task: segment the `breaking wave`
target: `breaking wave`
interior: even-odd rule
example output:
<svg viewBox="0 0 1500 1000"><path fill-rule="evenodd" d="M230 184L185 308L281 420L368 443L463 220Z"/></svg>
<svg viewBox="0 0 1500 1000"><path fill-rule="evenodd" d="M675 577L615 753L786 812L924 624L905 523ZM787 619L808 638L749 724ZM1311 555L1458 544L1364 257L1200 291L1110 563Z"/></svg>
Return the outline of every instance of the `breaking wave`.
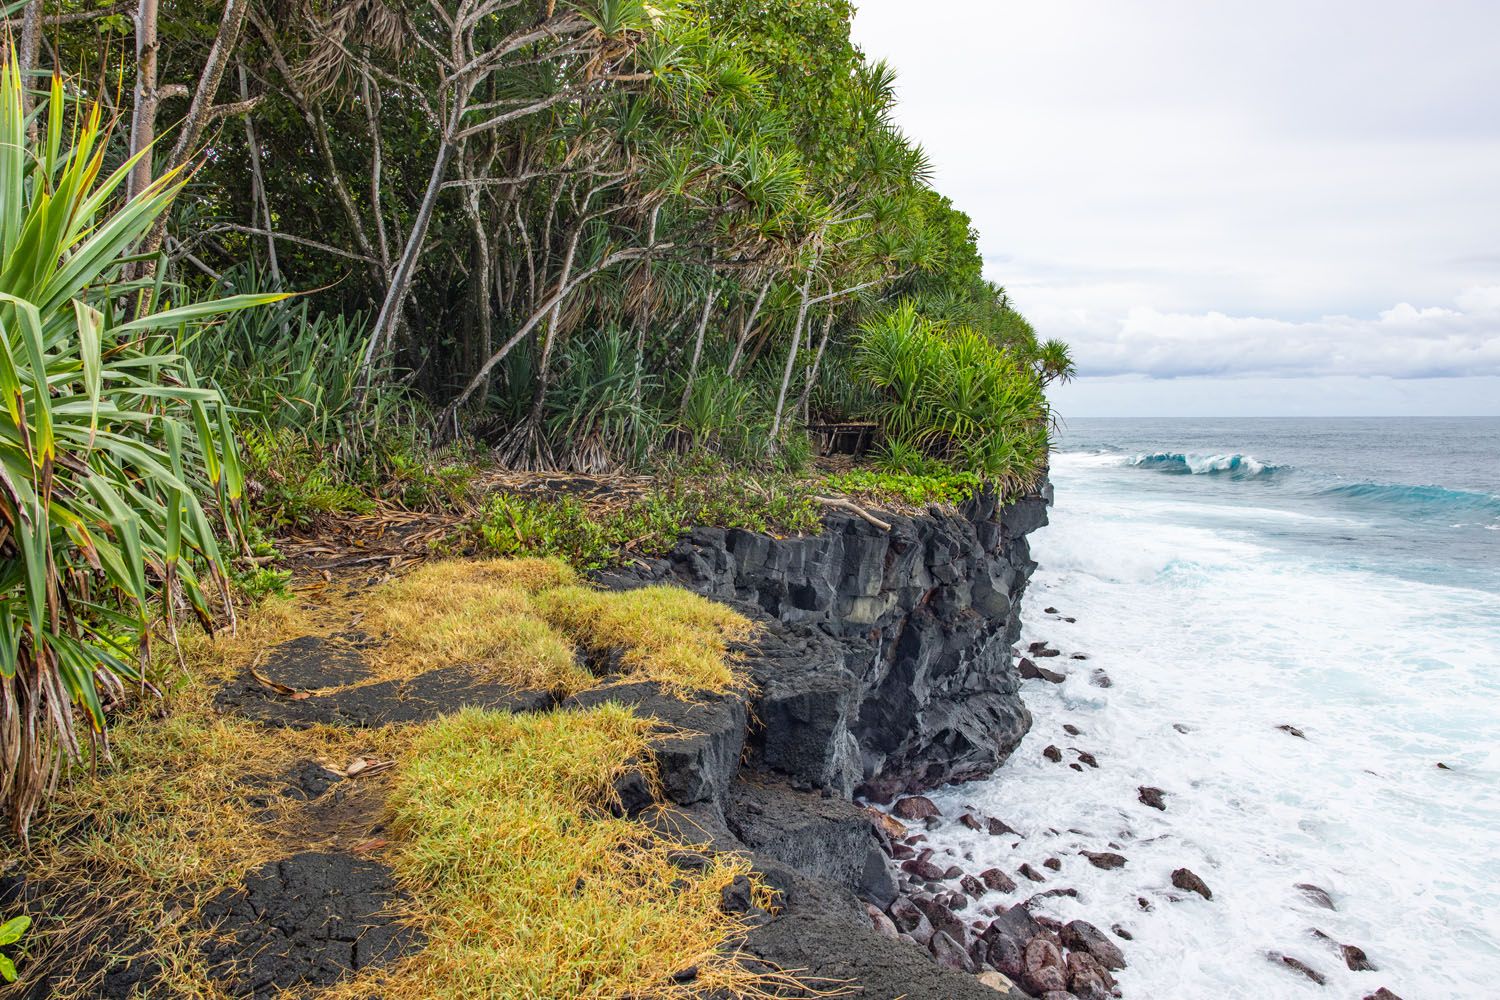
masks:
<svg viewBox="0 0 1500 1000"><path fill-rule="evenodd" d="M1219 475L1246 479L1272 476L1284 471L1289 467L1263 462L1252 456L1240 454L1209 454L1165 452L1139 454L1127 460L1130 466L1172 474Z"/></svg>

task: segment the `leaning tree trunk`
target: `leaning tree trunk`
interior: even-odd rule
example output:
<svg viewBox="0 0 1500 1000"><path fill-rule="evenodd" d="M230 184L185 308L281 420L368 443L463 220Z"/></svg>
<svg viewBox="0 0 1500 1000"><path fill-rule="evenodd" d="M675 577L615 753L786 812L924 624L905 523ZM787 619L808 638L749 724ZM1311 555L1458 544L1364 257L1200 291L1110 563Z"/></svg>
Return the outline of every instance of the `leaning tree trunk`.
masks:
<svg viewBox="0 0 1500 1000"><path fill-rule="evenodd" d="M749 316L743 325L734 350L726 370L728 375L734 375L743 356L746 345L755 328L756 320L767 295L774 281L774 272L768 275L759 293Z"/></svg>
<svg viewBox="0 0 1500 1000"><path fill-rule="evenodd" d="M679 410L685 409L690 399L702 352L706 331L719 292L717 288L710 291L697 327L694 347L680 403Z"/></svg>
<svg viewBox="0 0 1500 1000"><path fill-rule="evenodd" d="M770 434L773 449L781 433L786 398L793 373L809 306L809 293L812 276L812 267L806 273L800 294L800 300L798 313L791 343L779 390L776 408Z"/></svg>

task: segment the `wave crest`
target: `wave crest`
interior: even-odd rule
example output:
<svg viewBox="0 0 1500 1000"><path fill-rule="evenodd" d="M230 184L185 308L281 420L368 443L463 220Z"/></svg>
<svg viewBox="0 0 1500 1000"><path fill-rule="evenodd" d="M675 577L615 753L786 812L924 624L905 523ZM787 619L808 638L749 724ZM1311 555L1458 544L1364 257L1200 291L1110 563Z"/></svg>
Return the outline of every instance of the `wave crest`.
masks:
<svg viewBox="0 0 1500 1000"><path fill-rule="evenodd" d="M1500 518L1500 496L1479 492L1456 490L1431 485L1419 486L1365 482L1344 484L1327 488L1320 493L1326 497L1395 506L1417 515L1430 516L1469 513Z"/></svg>
<svg viewBox="0 0 1500 1000"><path fill-rule="evenodd" d="M1226 475L1232 478L1255 478L1273 476L1289 467L1263 462L1252 456L1237 453L1227 454L1208 454L1168 452L1139 453L1128 460L1129 466L1174 474L1211 475Z"/></svg>

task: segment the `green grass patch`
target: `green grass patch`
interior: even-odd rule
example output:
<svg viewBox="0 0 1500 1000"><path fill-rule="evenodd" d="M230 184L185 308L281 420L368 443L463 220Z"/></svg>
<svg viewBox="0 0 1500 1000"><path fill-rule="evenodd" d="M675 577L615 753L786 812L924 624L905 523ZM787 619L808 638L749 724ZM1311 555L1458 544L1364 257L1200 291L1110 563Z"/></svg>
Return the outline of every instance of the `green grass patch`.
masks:
<svg viewBox="0 0 1500 1000"><path fill-rule="evenodd" d="M855 469L848 472L832 475L825 480L826 489L877 502L899 502L910 506L956 505L972 497L982 484L981 478L973 472L942 471L929 473L888 472L869 469Z"/></svg>
<svg viewBox="0 0 1500 1000"><path fill-rule="evenodd" d="M470 529L482 550L495 556L559 557L584 572L624 563L635 556L656 556L666 553L690 526L707 526L789 534L817 530L821 514L811 485L785 476L759 476L719 469L711 475L673 474L663 476L656 487L616 509L599 510L571 496L542 497L496 494L485 503Z"/></svg>

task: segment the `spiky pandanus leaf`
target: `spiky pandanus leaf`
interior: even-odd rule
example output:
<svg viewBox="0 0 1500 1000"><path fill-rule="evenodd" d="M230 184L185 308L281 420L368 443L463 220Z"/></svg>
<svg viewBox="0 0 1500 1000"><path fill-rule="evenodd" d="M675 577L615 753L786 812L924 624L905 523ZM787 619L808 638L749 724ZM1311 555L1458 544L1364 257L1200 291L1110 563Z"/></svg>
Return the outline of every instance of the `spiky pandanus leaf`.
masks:
<svg viewBox="0 0 1500 1000"><path fill-rule="evenodd" d="M175 332L227 312L269 302L280 296L246 295L170 307L158 302L161 284L126 280L124 264L182 187L183 178L169 172L127 201L121 189L133 160L104 173L108 131L98 107L77 108L56 76L33 121L22 113L20 74L13 54L0 67L0 806L20 838L67 757L81 753L80 729L97 739L104 731L106 703L142 677L153 603L162 596L169 615L179 597L207 622L210 604L202 589L211 580L224 593L219 547L202 498L212 498L228 517L242 486L220 394L198 386L175 346ZM129 298L132 318L119 317L119 303Z"/></svg>

